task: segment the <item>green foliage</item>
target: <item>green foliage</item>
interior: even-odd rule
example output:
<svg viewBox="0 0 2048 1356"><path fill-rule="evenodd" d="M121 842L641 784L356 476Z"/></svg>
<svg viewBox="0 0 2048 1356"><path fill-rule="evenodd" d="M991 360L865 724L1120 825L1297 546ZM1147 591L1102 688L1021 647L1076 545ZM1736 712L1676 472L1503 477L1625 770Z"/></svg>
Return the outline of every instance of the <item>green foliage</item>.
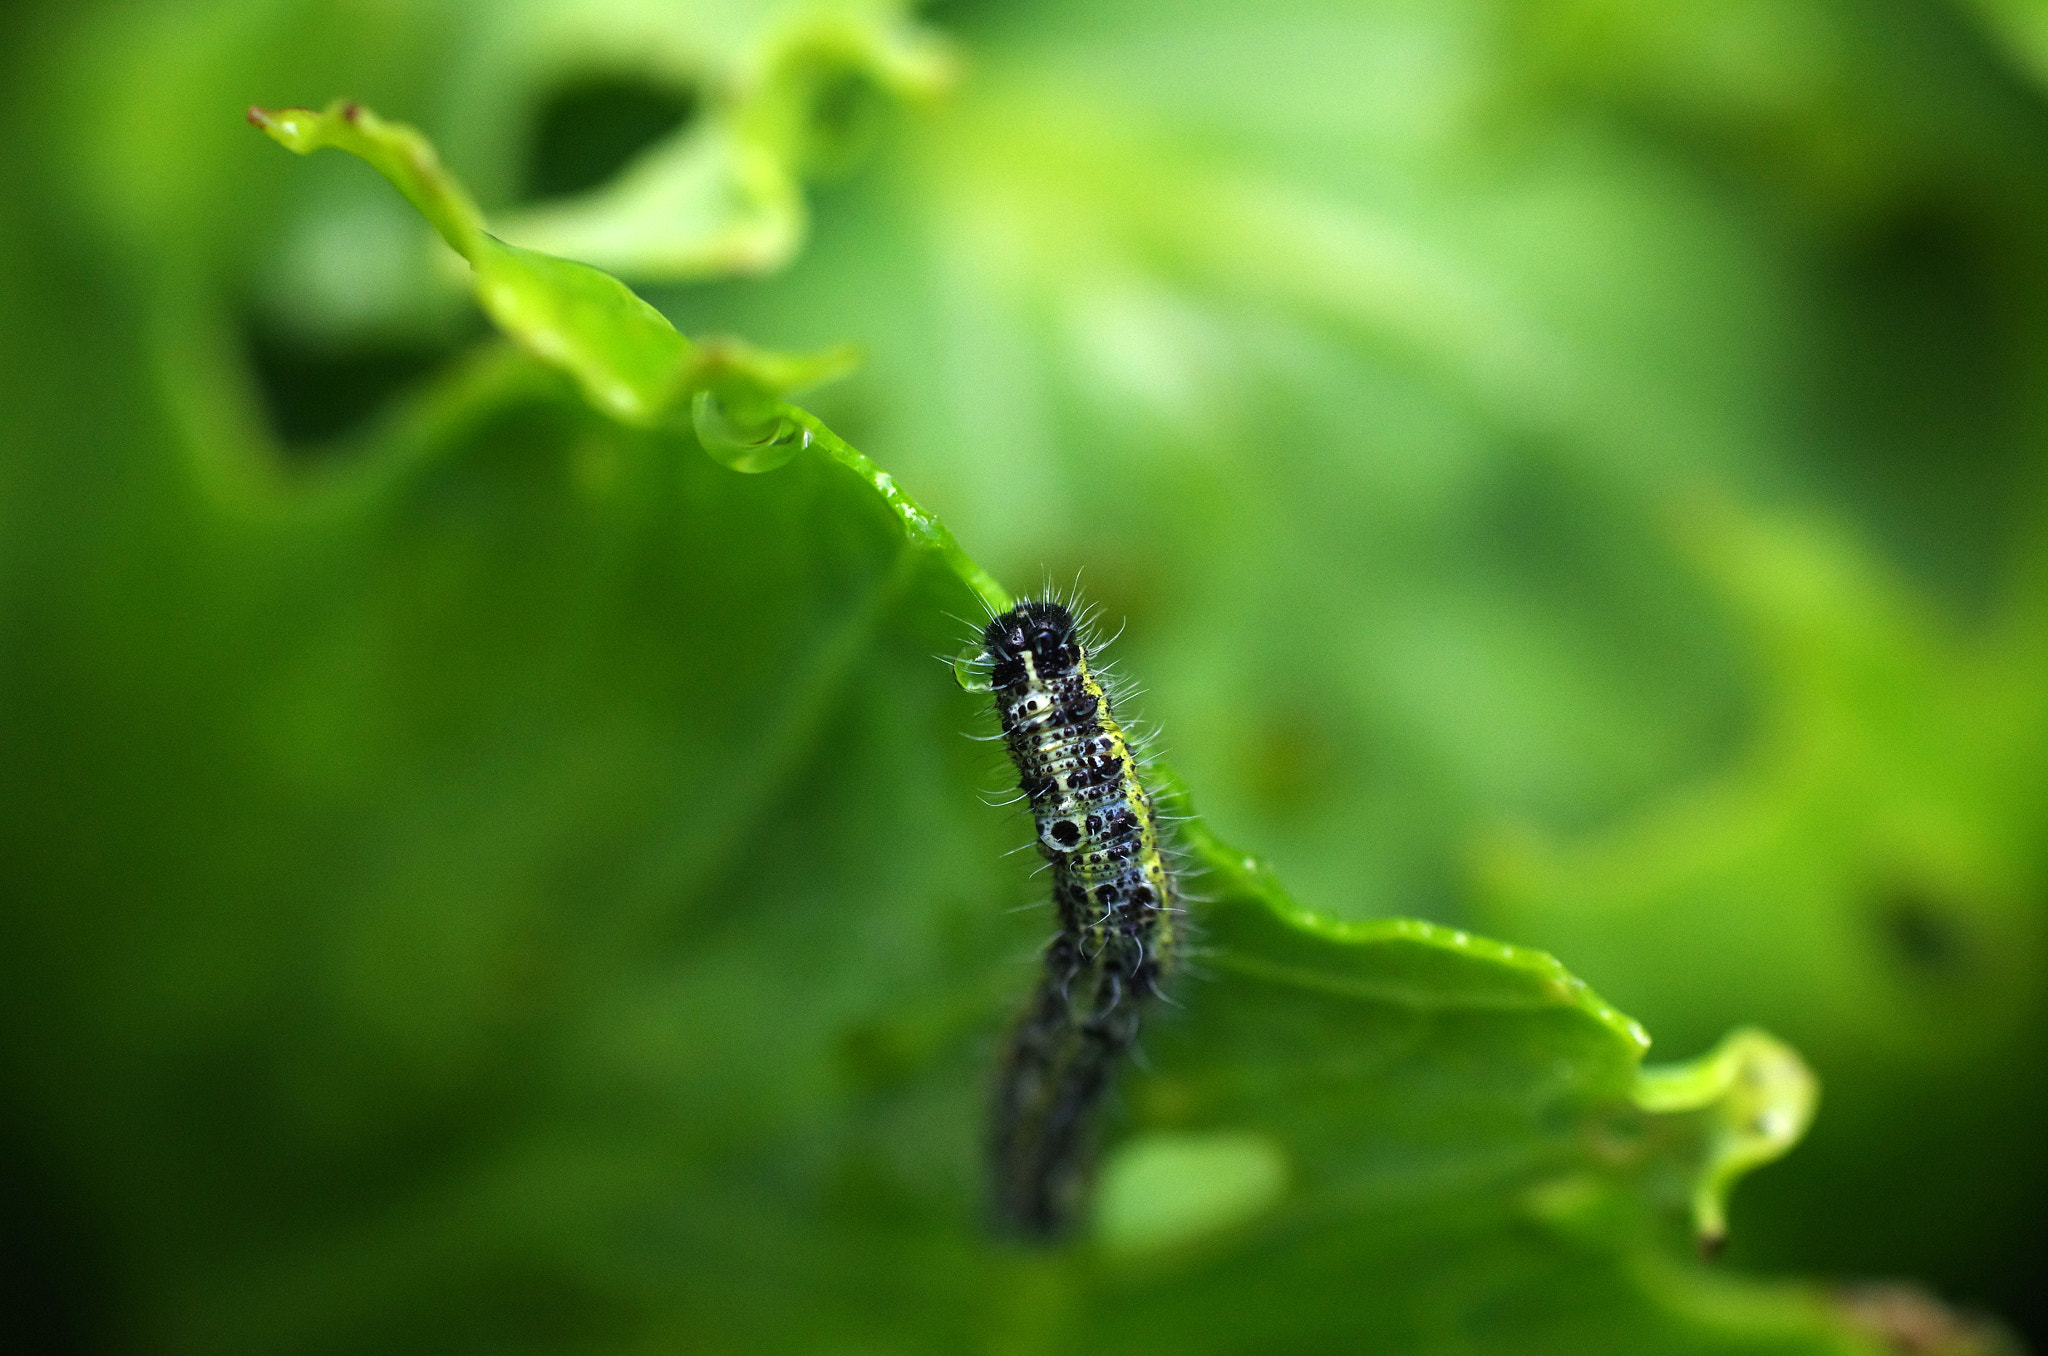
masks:
<svg viewBox="0 0 2048 1356"><path fill-rule="evenodd" d="M546 361L570 373L589 402L621 422L646 426L674 418L684 402L718 401L724 407L765 406L786 392L838 374L852 363L846 351L805 359L760 353L737 344L691 345L663 316L615 279L588 265L505 244L484 231L482 216L467 193L449 179L430 145L414 129L389 125L355 103L337 102L325 112L250 110L249 119L282 144L302 154L331 145L370 162L420 210L442 238L474 270L476 294L485 311L505 332Z"/></svg>
<svg viewBox="0 0 2048 1356"><path fill-rule="evenodd" d="M1814 1139L1737 1200L1733 1254L1791 1269L1925 1270L1972 1298L2010 1299L2043 1165L2041 1066L2041 596L2024 449L2039 424L2022 355L2031 312L2036 109L1945 7L1522 5L1049 6L949 16L969 61L948 103L906 114L952 79L948 49L887 4L283 7L222 3L20 17L0 152L22 194L1 219L0 602L4 602L5 1099L75 1337L149 1349L1786 1351L1995 1350L2003 1339L1899 1291L1842 1292L1706 1269L1735 1177L1792 1147L1814 1109L1814 1078L1784 1044L1745 1030L1690 1062L1642 1067L1646 1036L1548 956L1469 935L1474 921L1557 951L1686 1054L1750 1019L1795 1039L1828 1084ZM975 705L934 662L1004 590L836 427L879 456L1006 579L1087 563L1089 592L1134 619L1128 659L1212 820L1189 818L1206 948L1123 1091L1093 1237L1060 1254L1000 1250L978 1228L980 1106L989 1047L1029 984L1036 895L1002 820L976 803ZM519 204L519 139L552 89L599 70L696 87L698 113L582 198ZM411 388L333 441L288 447L276 370L396 344L421 357ZM389 213L391 191L338 155L284 166L233 110L344 92L418 118L476 185L502 240L419 134L350 105L257 117L286 146L350 150L395 183L468 267ZM863 140L875 161L820 193L813 242L774 281L673 288L673 280L777 267L804 242L800 177L840 169ZM1936 222L1933 261L1856 262L1915 211ZM1973 437L1966 486L1925 491L1925 459ZM1210 825L1271 846L1308 910ZM1941 127L1900 130L1887 101L1923 86ZM786 397L842 368L848 338L872 361L798 409ZM2016 291L1964 301L1939 269L1972 267ZM511 346L466 338L465 282ZM1941 390L1984 381L1984 423ZM793 359L677 326L823 352Z"/></svg>

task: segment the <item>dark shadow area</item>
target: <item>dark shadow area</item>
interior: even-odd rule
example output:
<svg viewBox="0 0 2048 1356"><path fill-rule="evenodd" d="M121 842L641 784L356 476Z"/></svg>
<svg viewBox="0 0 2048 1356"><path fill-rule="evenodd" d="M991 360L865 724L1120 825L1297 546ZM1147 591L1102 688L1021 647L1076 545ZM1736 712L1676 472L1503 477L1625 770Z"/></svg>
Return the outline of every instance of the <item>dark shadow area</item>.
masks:
<svg viewBox="0 0 2048 1356"><path fill-rule="evenodd" d="M0 1119L0 1333L6 1334L8 1350L40 1356L76 1356L110 1349L112 1336L109 1297L103 1293L111 1261L85 1230L86 1211L56 1184L42 1157L11 1118Z"/></svg>
<svg viewBox="0 0 2048 1356"><path fill-rule="evenodd" d="M1889 947L1910 972L1932 979L1967 979L1971 949L1957 910L1922 888L1901 883L1884 892L1878 901L1877 920Z"/></svg>
<svg viewBox="0 0 2048 1356"><path fill-rule="evenodd" d="M336 346L309 340L251 314L242 321L243 345L265 414L281 445L293 459L314 459L363 428L397 400L421 387L483 332L481 317L475 317L454 339L406 341L380 340Z"/></svg>
<svg viewBox="0 0 2048 1356"><path fill-rule="evenodd" d="M1831 332L1816 351L1833 359L1820 375L1828 426L1839 431L1822 450L1827 489L1855 505L1907 568L1974 611L1991 606L2024 519L2033 436L2028 425L2028 373L2022 355L2025 325L2013 308L2026 305L1995 224L1971 217L1945 199L1906 204L1849 240L1836 258L1828 290L1837 299Z"/></svg>
<svg viewBox="0 0 2048 1356"><path fill-rule="evenodd" d="M620 77L594 77L560 88L540 105L535 121L519 200L529 203L572 196L594 188L614 176L647 147L676 131L695 115L699 103L695 92Z"/></svg>
<svg viewBox="0 0 2048 1356"><path fill-rule="evenodd" d="M853 70L838 70L821 74L812 85L809 104L809 134L804 169L813 174L840 176L850 172L875 147L890 102L867 74Z"/></svg>

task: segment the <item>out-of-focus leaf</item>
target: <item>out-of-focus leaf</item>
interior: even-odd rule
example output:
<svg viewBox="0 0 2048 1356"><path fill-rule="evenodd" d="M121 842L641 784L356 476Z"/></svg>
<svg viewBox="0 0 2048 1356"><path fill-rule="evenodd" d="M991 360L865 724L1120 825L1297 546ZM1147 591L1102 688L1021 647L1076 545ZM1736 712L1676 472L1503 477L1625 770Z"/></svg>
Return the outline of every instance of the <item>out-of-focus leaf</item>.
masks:
<svg viewBox="0 0 2048 1356"><path fill-rule="evenodd" d="M475 271L476 293L485 311L509 336L545 361L568 372L593 404L621 422L645 427L661 423L701 393L729 406L761 408L790 391L838 375L852 365L852 353L843 348L808 358L762 353L734 341L698 346L683 338L665 318L618 280L590 266L502 243L484 230L483 217L467 193L447 175L429 143L413 128L385 122L353 101L339 100L325 111L249 109L250 120L283 145L302 155L330 145L364 158L395 185ZM772 469L773 462L746 469Z"/></svg>
<svg viewBox="0 0 2048 1356"><path fill-rule="evenodd" d="M2048 1125L2048 1082L2029 1061L2048 1023L2038 977L2048 960L2048 918L2040 907L2041 815L2048 806L2048 706L2039 678L2041 637L2028 631L1957 635L1835 534L1714 512L1694 519L1698 554L1754 640L1774 701L1752 750L1726 774L1589 840L1552 845L1527 834L1500 837L1485 857L1491 926L1556 947L1683 1046L1709 1038L1717 1014L1739 1012L1792 1034L1824 1074L1844 1074L1819 1131L1830 1157L1789 1170L1785 1194L1764 1205L1767 1238L1788 1236L1868 1268L1906 1257L1927 1268L2007 1264L2041 1168L2031 1148ZM1891 1182L1887 1201L1848 1238L1829 1228L1821 1201L1843 1197L1859 1173ZM1932 1177L1902 1169L1916 1159L1947 1165ZM1793 1249L1783 1242L1759 1255L1777 1261Z"/></svg>
<svg viewBox="0 0 2048 1356"><path fill-rule="evenodd" d="M270 106L326 101L338 88L428 131L479 196L502 240L653 277L701 277L780 268L805 237L804 180L844 171L898 101L929 99L951 80L950 50L891 0L601 0L418 0L384 6L274 6L256 0L152 4L45 28L69 48L34 74L58 82L52 141L64 144L111 229L192 270L227 269L228 298L320 348L440 338L454 325L461 295L426 238L374 185L338 166L289 177L266 171L218 117L224 99ZM681 110L681 122L588 189L569 198L532 199L545 128L559 100L589 85L657 94ZM224 218L217 205L231 195L242 210Z"/></svg>
<svg viewBox="0 0 2048 1356"><path fill-rule="evenodd" d="M7 956L9 1088L64 1189L89 1199L124 1267L115 1345L208 1352L439 1349L1231 1350L1388 1340L1419 1351L1869 1352L1855 1328L1806 1291L1712 1279L1670 1254L1676 1218L1722 1153L1724 1089L1705 1071L1639 1074L1644 1036L1551 959L1419 922L1337 923L1291 905L1261 866L1190 821L1185 832L1209 883L1207 976L1191 974L1130 1091L1131 1154L1151 1155L1154 1192L1186 1194L1226 1141L1252 1187L1142 1229L1111 1213L1102 1245L1026 1257L989 1244L978 1229L976 1143L987 1040L1026 985L1029 923L1000 907L1036 888L995 850L1003 830L969 798L968 705L933 662L961 613L1004 596L891 481L800 410L783 410L807 435L773 476L737 476L702 455L687 426L629 422L544 362L499 350L420 398L351 469L299 489L257 524L203 490L207 467L131 392L87 458L48 422L28 422L10 507L64 517L65 534L11 547L8 664L6 862L39 902ZM49 312L43 346L8 354L31 377L106 347L106 311ZM623 363L674 345L606 293L577 340ZM587 275L536 266L520 277L542 312L593 293ZM1160 1170L1159 1133L1210 1146ZM509 332L530 312L493 307Z"/></svg>
<svg viewBox="0 0 2048 1356"><path fill-rule="evenodd" d="M1245 20L1220 8L1062 7L1040 27L987 22L972 78L944 108L908 124L881 171L840 192L816 249L768 285L649 294L688 328L733 328L803 343L833 332L865 335L874 367L817 403L821 413L887 455L1002 574L1085 571L1090 594L1139 621L1132 638L1168 729L1221 732L1180 754L1225 822L1249 827L1314 896L1456 919L1461 840L1488 811L1526 805L1575 821L1710 755L1730 715L1735 677L1709 630L1665 625L1695 589L1639 513L1642 501L1767 458L1773 437L1724 392L1778 400L1785 315L1766 286L1773 262L1702 190L1595 128L1501 151L1486 133L1491 69L1483 17L1467 9L1287 5ZM1332 81L1376 92L1354 106L1331 95ZM1686 269L1665 269L1663 249L1676 236ZM995 448L985 459L954 454L971 441Z"/></svg>
<svg viewBox="0 0 2048 1356"><path fill-rule="evenodd" d="M505 218L506 237L520 244L592 263L633 278L660 280L766 272L786 265L803 240L808 221L799 175L842 163L863 138L870 98L929 99L952 83L951 52L932 35L912 25L897 4L814 4L762 8L751 44L731 44L708 62L705 47L690 43L642 45L643 35L628 23L591 33L585 6L530 7L517 23L521 42L559 62L564 41L590 61L654 73L701 92L696 117L642 153L610 182L570 201L535 207ZM664 26L670 34L690 31L671 20Z"/></svg>
<svg viewBox="0 0 2048 1356"><path fill-rule="evenodd" d="M1701 1238L1717 1245L1724 1229L1721 1203L1735 1177L1789 1149L1806 1127L1814 1092L1797 1057L1762 1035L1747 1032L1695 1066L1630 1074L1648 1038L1551 959L1410 919L1346 924L1316 917L1289 901L1264 869L1190 818L1185 832L1198 861L1222 898L1204 917L1221 982L1188 1019L1215 1029L1170 1032L1155 1075L1137 1091L1140 1127L1266 1146L1265 1200L1241 1192L1224 1223L1239 1236L1280 1229L1301 1212L1339 1230L1338 1247L1358 1247L1356 1224L1341 1203L1375 1179L1412 1174L1409 1158L1424 1142L1438 1186L1419 1203L1429 1216L1465 1220L1468 1247L1501 1226L1499 1207L1527 1193L1536 1213L1577 1227L1576 1242L1623 1254L1655 1236L1613 1217L1620 1210L1653 1220L1659 1171L1683 1184ZM1376 1081L1404 1107L1378 1140L1347 1124L1327 1126L1319 1143L1296 1104L1302 1090L1273 1085L1273 1055L1249 1040L1278 1003L1289 1025L1306 1018L1364 1069L1386 1062ZM824 451L882 499L911 533L907 544L928 549L991 608L1009 600L893 482L806 414L782 407L806 434L799 446ZM1152 1168L1149 1227L1128 1224L1129 1210L1104 1217L1105 1246L1126 1257L1179 1249L1218 1228L1215 1208L1181 1209L1178 1231L1156 1221L1203 1181L1200 1158L1174 1174ZM1297 1310L1289 1336L1298 1343L1405 1326L1425 1342L1427 1325L1399 1302L1380 1313L1333 1305L1311 1327ZM1669 1321L1651 1293L1613 1296L1604 1323L1620 1332L1648 1332ZM620 309L592 314L594 341L626 351L646 344L641 312ZM1824 1316L1787 1305L1778 1318L1780 1342L1827 1340L1832 1328ZM1461 1306L1457 1286L1427 1264L1415 1284L1431 1306ZM1383 1223L1375 1251L1430 1255ZM1540 1322L1503 1336L1517 1350L1553 1339ZM1102 1302L1094 1284L1073 1280L1074 1302L1092 1310ZM1287 1266L1287 1282L1314 1291L1313 1267ZM559 276L576 292L589 286L581 273L541 273L536 288ZM1411 1090L1385 1087L1410 1068L1421 1082ZM1627 1103L1670 1122L1627 1120ZM1268 1083L1276 1095L1246 1096L1245 1081ZM360 109L343 118L345 126L376 126ZM519 313L491 308L500 324L513 331ZM1569 1017L1589 1029L1568 1035L1553 1018ZM1273 1319L1261 1315L1251 1330L1270 1335ZM665 356L673 340L664 335L648 347ZM1134 1143L1141 1163L1156 1138ZM1451 1088L1442 1083L1445 1068L1461 1071ZM424 147L414 145L409 161L426 163ZM1215 1282L1186 1280L1210 1296ZM1453 1126L1475 1136L1460 1144Z"/></svg>
<svg viewBox="0 0 2048 1356"><path fill-rule="evenodd" d="M1472 887L1466 860L1505 821L1557 842L1595 838L1723 772L1753 721L1781 708L1786 671L1748 663L1745 632L1666 526L1696 496L1813 518L1921 588L1942 627L2010 633L2009 682L2048 688L2043 646L2019 639L2024 581L2044 574L2039 449L2047 443L2048 122L2040 98L1949 0L1265 5L1129 2L957 12L974 73L945 110L909 126L878 172L835 194L812 249L778 280L652 297L687 326L724 326L790 344L860 334L870 365L817 407L908 478L1000 574L1072 574L1132 624L1124 642L1173 753L1218 823L1266 847L1301 894L1343 911L1422 911L1577 956L1582 932L1521 931ZM1645 900L1626 945L1606 936L1604 986L1641 956L1628 1005L1689 1053L1754 1015L1807 1051L1829 1087L1829 1110L1767 1204L1738 1203L1737 1259L1926 1276L1951 1293L2034 1316L2048 1175L2031 1094L1983 1065L1930 1086L1899 1051L1969 1040L1936 1001L1892 1002L1896 951L1836 919L1833 888L1801 892L1812 875L1889 879L1902 842L1980 835L2001 841L2012 909L2048 896L2038 834L1985 787L1919 825L1910 799L1856 867L1820 827L1798 844L1761 816L1726 820L1724 845L1781 869L1703 878L1683 909L1653 902L1676 863L1643 854L1616 860ZM2048 961L2019 946L1966 1008L2047 987ZM1927 746L1927 776L1969 784L1980 742ZM2045 1034L2016 1018L2006 1068L2039 1068ZM1748 958L1692 966L1699 924ZM1903 727L1951 721L1914 713L1939 688L1900 695ZM1853 1006L1862 1036L1822 1037ZM1561 887L1559 912L1591 907Z"/></svg>
<svg viewBox="0 0 2048 1356"><path fill-rule="evenodd" d="M2048 81L2048 6L2037 0L1957 0L1959 8L1976 14L2009 52L2018 64L2038 82Z"/></svg>
<svg viewBox="0 0 2048 1356"><path fill-rule="evenodd" d="M915 485L1009 579L1086 566L1090 592L1133 618L1126 654L1216 819L1270 848L1306 896L1337 912L1468 911L1457 862L1476 825L1504 814L1565 838L1711 767L1742 714L1738 640L1659 527L1662 498L1700 478L1750 499L1816 502L1965 606L1995 607L2039 422L2039 103L1942 4L1391 4L956 6L975 63L958 108L899 129L875 173L826 188L814 246L784 283L657 296L691 333L724 328L802 348L857 336L876 356L868 378L821 393L821 411ZM417 940L421 920L559 907L558 929L519 953L560 960L613 900L605 864L676 853L626 785L673 790L676 821L719 820L759 749L665 717L662 666L782 694L737 624L770 590L695 610L678 600L726 567L803 573L715 546L789 521L664 507L677 461L692 505L718 503L693 439L759 466L788 446L714 401L656 439L563 413L570 394L536 364L495 354L311 473L279 459L234 324L244 305L328 335L435 325L418 268L385 267L413 227L380 183L341 156L290 166L233 123L234 108L356 92L433 130L494 212L517 201L536 119L565 80L645 71L629 48L700 46L712 71L743 67L772 7L578 5L600 42L488 43L545 6L180 4L42 23L65 41L0 45L24 72L8 156L8 357L0 538L37 680L21 724L73 769L12 824L44 883L21 956L91 957L95 1003L46 1002L61 981L30 974L8 995L115 1124L160 1125L198 1045L257 1114L224 1118L294 1160L269 1202L299 1243L346 1198L447 1265L417 1270L408 1337L448 1321L446 1346L537 1337L647 1313L614 1262L555 1267L572 1178L535 1168L485 1203L445 1188L455 1225L405 1202L472 1170L506 1092L548 1087L525 1037L589 998L505 981L536 1021L496 1048L502 1064L423 1114L346 1072L382 1059L429 1088L480 1041L433 1019L469 971ZM815 827L826 805L870 815L739 855L773 870L845 828L844 853L802 876L836 893L765 946L688 939L712 976L636 1030L696 1038L720 1023L777 1034L791 1007L833 1000L868 946L894 986L833 1052L881 1087L943 1042L954 1007L901 1008L987 955L1025 955L1029 929L961 943L989 905L1031 898L985 864L1004 843L903 781L945 782L912 718L862 698L869 720L832 725L834 760L777 811ZM1737 1203L1737 1258L1764 1225L1783 1255L1898 1268L1902 1182L1933 1200L1960 1174L2006 1188L1950 1286L2034 1292L2039 1157L2018 1149L2001 1069L1959 1076L1918 1100L1921 1119L1980 1126L1966 1153L1908 1154L1891 1114L1910 1067L1819 1053L1830 1101L1813 1141ZM730 1227L694 1259L761 1285L682 1297L754 1337L766 1305L864 1257L869 1231L827 1248L787 1222L817 1204L872 1224L942 1170L968 1199L964 1096L901 1112L843 1156L765 1114L705 1151L723 1096L647 1133L659 1156L747 1165L631 1236ZM1227 1169L1234 1189L1177 1216L1255 1226L1289 1167L1261 1133L1172 1128L1132 1171ZM403 1289L404 1255L349 1237L302 1267L270 1318L320 1328L304 1304ZM1722 1327L1755 1293L1642 1251L1616 1286ZM998 1332L1027 1348L1069 1292L1031 1269L947 1350ZM1235 258L1194 219L1270 192L1313 210L1263 225L1276 259ZM412 893L365 922L362 892L281 865L295 842L302 860L380 863ZM1606 1238L1603 1186L1560 1179L1530 1199L1542 1227ZM1829 1007L1837 984L1770 968L1811 925L1789 905L1755 917L1759 970ZM401 646L370 620L330 624L317 587L379 589L418 613ZM786 922L810 901L747 877L688 892L693 905ZM168 1170L89 1189L85 1219L191 1179L200 1148L163 1145ZM221 1013L234 967L289 974L301 1012ZM1747 1013L1701 984L1658 1034L1687 1051ZM1938 1326L1888 1288L1845 1309L1894 1346ZM843 1305L914 1308L893 1255L877 1249ZM165 1208L143 1253L165 1257L199 1219L224 1236L243 1214ZM774 1047L711 1044L738 1063L824 1048L826 1018ZM355 835L364 802L429 809L430 824ZM75 1107L79 1162L133 1153ZM603 649L589 597L609 598L640 648ZM1076 114L975 146L1003 109ZM466 1309L428 1280L463 1268L495 1303ZM789 1313L779 1333L818 1348L861 1340ZM325 992L338 932L354 945L346 1003ZM303 533L356 554L313 581ZM379 1043L355 1039L361 1013L410 1001ZM295 596L256 615L249 580L281 578ZM806 451L783 471L797 500L822 485ZM362 514L406 518L371 550L355 535ZM1080 212L1042 212L1004 197L1014 181ZM261 913L250 900L293 899L328 925ZM630 1261L672 1279L680 1252L647 1246ZM1619 13L1589 42L1556 14ZM673 534L697 545L693 574L663 566ZM616 733L546 739L556 715ZM767 1105L788 1090L761 1077L735 1093ZM601 524L577 508L633 485ZM206 1271L206 1239L162 1274ZM589 784L548 783L559 750ZM253 486L267 512L219 520ZM245 699L284 665L286 696ZM930 606L974 609L943 581ZM2004 1067L2040 1068L2035 1040ZM432 748L435 778L403 775Z"/></svg>

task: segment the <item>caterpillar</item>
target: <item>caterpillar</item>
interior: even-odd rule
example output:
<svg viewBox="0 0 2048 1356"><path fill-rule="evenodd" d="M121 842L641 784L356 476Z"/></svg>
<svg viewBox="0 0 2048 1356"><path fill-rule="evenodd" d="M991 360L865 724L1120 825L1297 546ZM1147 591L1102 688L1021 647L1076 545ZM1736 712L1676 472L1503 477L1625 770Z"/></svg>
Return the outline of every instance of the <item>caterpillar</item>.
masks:
<svg viewBox="0 0 2048 1356"><path fill-rule="evenodd" d="M1008 1035L997 1065L990 1137L993 1216L999 1232L1049 1242L1070 1234L1082 1215L1093 1166L1093 1118L1139 1034L1144 1009L1175 962L1179 910L1175 874L1133 742L1114 717L1112 697L1091 662L1092 648L1070 609L1054 600L1026 601L987 622L981 654L1005 743L1036 825L1038 849L1050 864L1058 931L1046 948L1037 990Z"/></svg>

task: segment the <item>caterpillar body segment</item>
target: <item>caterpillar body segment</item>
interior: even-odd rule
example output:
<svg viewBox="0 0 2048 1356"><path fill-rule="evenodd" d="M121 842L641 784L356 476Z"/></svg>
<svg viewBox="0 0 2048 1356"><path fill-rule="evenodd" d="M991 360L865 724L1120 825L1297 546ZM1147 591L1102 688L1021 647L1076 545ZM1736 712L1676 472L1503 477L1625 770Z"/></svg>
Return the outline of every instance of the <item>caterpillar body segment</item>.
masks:
<svg viewBox="0 0 2048 1356"><path fill-rule="evenodd" d="M1058 932L1046 949L1044 970L1033 998L1007 1039L997 1072L991 1139L994 1214L1000 1230L1027 1238L1052 1241L1070 1233L1084 1212L1093 1159L1091 1122L1140 1032L1143 1010L1173 966L1178 930L1176 881L1133 742L1115 719L1112 698L1090 663L1090 647L1070 609L1050 600L1025 602L992 619L983 632L984 660L1004 740L1035 822L1038 848L1050 865Z"/></svg>

